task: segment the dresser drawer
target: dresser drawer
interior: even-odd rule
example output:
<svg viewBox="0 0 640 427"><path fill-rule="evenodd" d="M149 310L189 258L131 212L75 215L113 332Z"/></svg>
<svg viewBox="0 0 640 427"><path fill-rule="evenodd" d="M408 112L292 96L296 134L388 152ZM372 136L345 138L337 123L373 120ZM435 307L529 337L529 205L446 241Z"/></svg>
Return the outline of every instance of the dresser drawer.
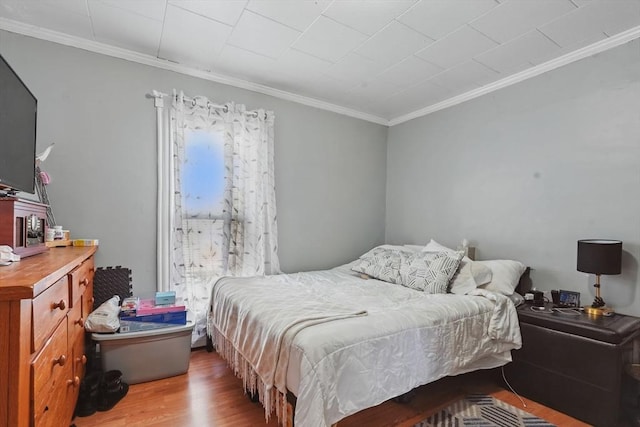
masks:
<svg viewBox="0 0 640 427"><path fill-rule="evenodd" d="M67 341L67 321L62 321L44 346L42 350L36 357L31 364L33 384L33 417L35 426L59 426L68 410L67 406L68 396L73 393L73 386L71 382L73 365Z"/></svg>
<svg viewBox="0 0 640 427"><path fill-rule="evenodd" d="M68 335L69 345L72 346L74 345L76 341L80 341L84 342L84 336L85 332L84 325L85 319L82 313L82 304L77 304L69 311L68 318Z"/></svg>
<svg viewBox="0 0 640 427"><path fill-rule="evenodd" d="M613 344L599 342L595 340L524 323L520 325L523 343L522 348L513 352L513 359L542 367L552 375L564 378L578 379L585 385L591 385L609 393L618 392L620 377L622 373L621 347Z"/></svg>
<svg viewBox="0 0 640 427"><path fill-rule="evenodd" d="M85 320L92 311L93 311L94 307L94 296L92 283L85 291L82 295L82 315Z"/></svg>
<svg viewBox="0 0 640 427"><path fill-rule="evenodd" d="M91 257L70 273L71 279L71 307L81 302L80 296L84 294L92 282L95 268L94 263L94 258Z"/></svg>
<svg viewBox="0 0 640 427"><path fill-rule="evenodd" d="M52 332L66 315L69 307L69 281L66 275L39 295L33 301L33 325L32 346L31 351L35 352L40 349Z"/></svg>

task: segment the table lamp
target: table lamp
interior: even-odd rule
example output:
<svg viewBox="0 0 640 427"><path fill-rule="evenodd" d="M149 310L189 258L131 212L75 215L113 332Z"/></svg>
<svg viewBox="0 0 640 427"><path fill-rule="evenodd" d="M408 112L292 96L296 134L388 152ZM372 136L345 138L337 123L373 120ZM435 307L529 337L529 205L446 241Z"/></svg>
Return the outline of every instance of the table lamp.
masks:
<svg viewBox="0 0 640 427"><path fill-rule="evenodd" d="M610 315L614 313L612 309L606 306L600 292L600 275L616 275L621 273L621 264L622 242L617 240L599 239L586 239L577 241L577 270L582 272L596 274L596 283L594 284L596 296L591 306L585 306L584 309L587 314L599 316L602 315Z"/></svg>

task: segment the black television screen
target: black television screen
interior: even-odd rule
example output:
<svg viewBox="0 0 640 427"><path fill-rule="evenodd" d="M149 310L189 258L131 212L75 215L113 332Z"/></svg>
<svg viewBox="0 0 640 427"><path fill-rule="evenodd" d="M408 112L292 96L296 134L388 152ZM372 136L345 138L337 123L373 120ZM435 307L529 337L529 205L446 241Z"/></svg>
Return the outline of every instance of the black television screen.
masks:
<svg viewBox="0 0 640 427"><path fill-rule="evenodd" d="M37 101L35 97L0 54L0 190L11 192L22 191L34 194L35 189L35 168Z"/></svg>

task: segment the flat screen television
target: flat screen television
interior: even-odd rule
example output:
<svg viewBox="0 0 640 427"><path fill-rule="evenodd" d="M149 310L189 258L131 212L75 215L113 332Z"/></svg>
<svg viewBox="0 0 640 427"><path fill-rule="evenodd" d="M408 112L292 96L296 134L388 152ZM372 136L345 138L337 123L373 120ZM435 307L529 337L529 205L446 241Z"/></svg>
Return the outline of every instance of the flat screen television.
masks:
<svg viewBox="0 0 640 427"><path fill-rule="evenodd" d="M35 190L36 146L37 99L0 54L0 193L9 194L14 194L20 191L34 194Z"/></svg>

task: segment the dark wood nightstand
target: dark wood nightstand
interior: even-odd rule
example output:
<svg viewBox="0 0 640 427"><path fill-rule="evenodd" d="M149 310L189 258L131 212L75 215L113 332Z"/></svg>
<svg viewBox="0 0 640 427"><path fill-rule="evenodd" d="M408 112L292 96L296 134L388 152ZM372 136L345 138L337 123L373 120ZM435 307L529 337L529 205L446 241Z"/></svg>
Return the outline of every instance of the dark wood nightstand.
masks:
<svg viewBox="0 0 640 427"><path fill-rule="evenodd" d="M547 305L544 311L534 311L529 304L524 304L517 308L523 343L522 349L513 352L513 362L505 366L505 376L516 392L538 402L596 426L609 427L619 425L622 417L622 384L625 366L631 363L634 339L640 332L640 318L616 314L610 317L594 318L584 314L551 311L551 305Z"/></svg>

